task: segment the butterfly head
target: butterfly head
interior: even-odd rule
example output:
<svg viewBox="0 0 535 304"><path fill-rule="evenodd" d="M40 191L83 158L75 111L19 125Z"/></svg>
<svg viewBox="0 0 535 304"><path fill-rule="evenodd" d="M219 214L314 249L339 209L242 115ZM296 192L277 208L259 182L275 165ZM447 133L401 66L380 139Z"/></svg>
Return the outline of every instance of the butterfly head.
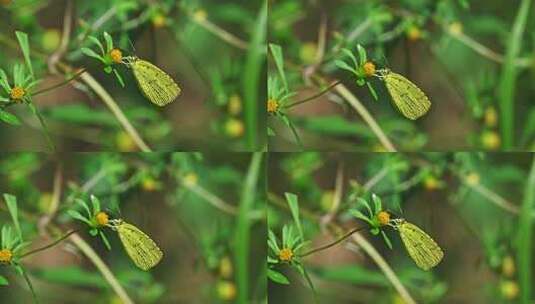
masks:
<svg viewBox="0 0 535 304"><path fill-rule="evenodd" d="M392 227L397 230L402 224L406 222L406 220L402 218L397 218L395 219L391 219L388 225Z"/></svg>
<svg viewBox="0 0 535 304"><path fill-rule="evenodd" d="M381 79L386 77L387 75L391 73L391 70L387 68L383 68L385 69L379 69L377 70L375 75L380 78L381 78Z"/></svg>
<svg viewBox="0 0 535 304"><path fill-rule="evenodd" d="M125 222L121 219L113 219L111 220L110 220L108 225L111 229L116 230L118 229L116 228Z"/></svg>
<svg viewBox="0 0 535 304"><path fill-rule="evenodd" d="M135 56L126 56L122 58L122 63L126 65L127 67L131 67L138 59L139 61L139 57Z"/></svg>

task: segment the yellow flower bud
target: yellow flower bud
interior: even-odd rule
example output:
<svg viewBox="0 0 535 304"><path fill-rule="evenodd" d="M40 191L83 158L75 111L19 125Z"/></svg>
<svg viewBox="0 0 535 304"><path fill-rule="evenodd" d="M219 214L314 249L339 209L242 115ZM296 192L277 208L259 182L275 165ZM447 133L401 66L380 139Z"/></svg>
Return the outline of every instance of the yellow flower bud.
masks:
<svg viewBox="0 0 535 304"><path fill-rule="evenodd" d="M99 226L104 226L108 224L109 222L109 217L107 213L103 212L98 212L95 217L96 221Z"/></svg>
<svg viewBox="0 0 535 304"><path fill-rule="evenodd" d="M234 283L230 281L220 281L217 285L217 293L220 299L224 300L225 301L231 301L235 299L237 292L237 291L236 287Z"/></svg>
<svg viewBox="0 0 535 304"><path fill-rule="evenodd" d="M380 225L383 226L388 225L388 224L390 221L390 215L388 212L384 211L380 211L377 215L377 219Z"/></svg>
<svg viewBox="0 0 535 304"><path fill-rule="evenodd" d="M199 9L193 13L193 17L197 22L201 22L206 20L207 19L207 15L206 11L202 9Z"/></svg>
<svg viewBox="0 0 535 304"><path fill-rule="evenodd" d="M13 255L11 251L12 250L7 249L3 249L1 250L0 251L0 264L7 264L11 263Z"/></svg>
<svg viewBox="0 0 535 304"><path fill-rule="evenodd" d="M416 26L412 25L407 29L406 34L409 40L414 41L421 39L423 35L422 36L422 31Z"/></svg>
<svg viewBox="0 0 535 304"><path fill-rule="evenodd" d="M294 255L293 251L289 248L284 248L280 250L279 255L279 259L284 262L290 262L292 259Z"/></svg>
<svg viewBox="0 0 535 304"><path fill-rule="evenodd" d="M451 34L454 35L458 35L462 33L463 31L463 26L460 22L456 21L457 22L453 22L450 24L448 29Z"/></svg>
<svg viewBox="0 0 535 304"><path fill-rule="evenodd" d="M219 265L219 272L220 276L227 279L231 277L233 273L233 267L231 259L227 256L226 256L222 258Z"/></svg>
<svg viewBox="0 0 535 304"><path fill-rule="evenodd" d="M242 121L238 119L230 119L226 122L225 127L225 131L227 135L234 138L241 137L244 133L244 129L245 131L244 125Z"/></svg>
<svg viewBox="0 0 535 304"><path fill-rule="evenodd" d="M110 56L113 62L117 63L121 63L122 61L122 53L119 49L115 48L110 51Z"/></svg>
<svg viewBox="0 0 535 304"><path fill-rule="evenodd" d="M495 108L491 106L485 110L484 119L485 125L489 127L495 127L497 124L498 118L498 114Z"/></svg>
<svg viewBox="0 0 535 304"><path fill-rule="evenodd" d="M465 179L467 184L473 186L478 185L480 181L480 177L479 174L475 173L476 172L472 172L467 175L466 175Z"/></svg>
<svg viewBox="0 0 535 304"><path fill-rule="evenodd" d="M363 66L364 73L366 77L370 77L374 75L376 71L375 63L368 61Z"/></svg>
<svg viewBox="0 0 535 304"><path fill-rule="evenodd" d="M306 42L308 43L305 43L301 46L299 55L302 62L306 64L312 64L316 62L317 47L316 43L310 42Z"/></svg>
<svg viewBox="0 0 535 304"><path fill-rule="evenodd" d="M166 16L162 14L158 13L151 18L152 23L155 28L161 28L166 26L167 22Z"/></svg>
<svg viewBox="0 0 535 304"><path fill-rule="evenodd" d="M518 297L519 291L519 287L516 281L508 280L506 281L501 282L500 286L500 290L503 297L508 300L513 300Z"/></svg>
<svg viewBox="0 0 535 304"><path fill-rule="evenodd" d="M504 276L510 278L514 276L516 271L515 261L514 261L513 257L509 256L507 256L503 258L502 265L501 264L502 273Z"/></svg>
<svg viewBox="0 0 535 304"><path fill-rule="evenodd" d="M189 186L193 186L197 184L198 180L198 176L194 173L189 173L185 175L183 179L183 183Z"/></svg>
<svg viewBox="0 0 535 304"><path fill-rule="evenodd" d="M486 131L481 134L481 142L484 148L488 149L489 150L495 150L499 148L501 144L501 140L499 135L497 132L493 131Z"/></svg>
<svg viewBox="0 0 535 304"><path fill-rule="evenodd" d="M239 95L235 94L234 94L229 97L227 108L228 106L228 112L232 115L237 115L241 113L242 109L242 101Z"/></svg>
<svg viewBox="0 0 535 304"><path fill-rule="evenodd" d="M278 111L279 105L278 101L277 101L273 99L269 99L267 102L267 109L268 113L272 114Z"/></svg>
<svg viewBox="0 0 535 304"><path fill-rule="evenodd" d="M22 99L26 93L24 89L23 88L19 86L15 86L15 87L11 89L10 96L12 100L18 101L22 100Z"/></svg>

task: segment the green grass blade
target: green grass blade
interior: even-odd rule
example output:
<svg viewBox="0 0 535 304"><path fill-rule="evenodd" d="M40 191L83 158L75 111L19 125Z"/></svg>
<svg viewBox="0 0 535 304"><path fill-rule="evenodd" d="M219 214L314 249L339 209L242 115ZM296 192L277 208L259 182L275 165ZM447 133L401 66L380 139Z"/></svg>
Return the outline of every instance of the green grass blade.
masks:
<svg viewBox="0 0 535 304"><path fill-rule="evenodd" d="M6 203L11 216L16 230L17 230L18 237L22 240L23 240L22 236L22 232L20 226L19 220L18 219L18 215L17 198L14 196L10 194L5 193L3 196Z"/></svg>
<svg viewBox="0 0 535 304"><path fill-rule="evenodd" d="M243 78L244 110L246 130L246 138L247 148L256 150L262 143L259 144L258 138L260 135L259 129L260 119L264 120L266 115L259 115L259 105L266 101L259 101L259 92L266 89L265 84L261 90L260 86L262 74L262 70L265 66L266 62L266 36L267 28L266 24L267 20L267 1L263 3L257 18L255 30L249 44L249 49L247 55L245 68ZM264 107L262 114L266 112ZM263 137L262 141L266 140Z"/></svg>
<svg viewBox="0 0 535 304"><path fill-rule="evenodd" d="M33 69L30 58L30 52L28 36L25 32L16 31L15 33L21 49L26 63L33 79L35 79Z"/></svg>
<svg viewBox="0 0 535 304"><path fill-rule="evenodd" d="M532 273L532 258L533 224L532 213L535 207L535 156L532 161L532 164L528 180L525 186L525 191L523 203L521 209L519 223L519 228L517 241L518 251L517 249L519 268L520 299L520 303L527 304L531 303Z"/></svg>
<svg viewBox="0 0 535 304"><path fill-rule="evenodd" d="M507 150L511 149L514 143L514 106L516 79L518 72L515 61L520 52L523 39L523 35L526 26L531 0L522 0L513 26L512 33L507 44L507 48L503 65L501 77L499 85L499 104L501 112L501 120L500 125L504 148Z"/></svg>
<svg viewBox="0 0 535 304"><path fill-rule="evenodd" d="M249 215L256 197L258 182L260 176L263 152L257 152L253 154L248 170L242 194L239 208L235 238L235 258L237 267L236 272L236 281L238 289L237 303L244 304L249 303L249 272L250 228L250 219Z"/></svg>

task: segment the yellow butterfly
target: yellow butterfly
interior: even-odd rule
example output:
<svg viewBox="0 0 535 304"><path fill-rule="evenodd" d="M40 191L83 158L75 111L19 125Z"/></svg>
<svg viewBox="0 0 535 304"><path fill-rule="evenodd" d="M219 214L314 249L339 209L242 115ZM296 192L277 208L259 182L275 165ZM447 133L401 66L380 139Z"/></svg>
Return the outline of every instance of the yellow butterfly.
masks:
<svg viewBox="0 0 535 304"><path fill-rule="evenodd" d="M422 90L409 80L402 75L392 72L388 69L378 70L378 77L384 80L387 88L391 96L394 103L400 112L408 119L415 120L428 112L431 106L431 102Z"/></svg>
<svg viewBox="0 0 535 304"><path fill-rule="evenodd" d="M443 251L433 239L421 229L415 225L406 221L405 219L392 219L390 225L395 229L399 231L402 240L411 258L413 259L417 266L426 271L440 263L444 255Z"/></svg>
<svg viewBox="0 0 535 304"><path fill-rule="evenodd" d="M177 83L165 72L148 61L140 59L136 57L131 56L129 57L124 57L123 61L127 66L131 68L138 84L144 95L147 98L153 103L159 106L164 106L174 101L180 94L181 90Z"/></svg>
<svg viewBox="0 0 535 304"><path fill-rule="evenodd" d="M163 256L163 253L154 241L142 231L133 225L125 222L121 219L115 219L110 221L110 225L112 229L117 231L120 239L126 251L135 264L135 265L144 270L147 271L159 263Z"/></svg>

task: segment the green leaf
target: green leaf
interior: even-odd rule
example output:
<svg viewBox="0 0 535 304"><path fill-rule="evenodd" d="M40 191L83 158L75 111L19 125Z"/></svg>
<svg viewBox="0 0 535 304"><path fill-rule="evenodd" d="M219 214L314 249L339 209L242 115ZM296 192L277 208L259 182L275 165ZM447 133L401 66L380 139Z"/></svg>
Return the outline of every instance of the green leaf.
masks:
<svg viewBox="0 0 535 304"><path fill-rule="evenodd" d="M5 286L9 285L9 281L5 277L0 275L0 286Z"/></svg>
<svg viewBox="0 0 535 304"><path fill-rule="evenodd" d="M370 82L366 81L366 84L370 92L374 99L375 100L377 101L378 100L378 96L375 90L371 84Z"/></svg>
<svg viewBox="0 0 535 304"><path fill-rule="evenodd" d="M304 234L300 219L299 212L298 198L296 194L286 192L285 195L288 204L290 209L296 226L299 232L301 239L304 240Z"/></svg>
<svg viewBox="0 0 535 304"><path fill-rule="evenodd" d="M359 44L357 46L357 51L359 55L359 60L360 66L364 65L365 62L366 64L367 58L366 50Z"/></svg>
<svg viewBox="0 0 535 304"><path fill-rule="evenodd" d="M283 83L284 88L285 92L289 92L288 84L286 78L286 76L284 70L284 61L282 53L282 49L279 45L273 44L269 44L270 50L272 54L280 77Z"/></svg>
<svg viewBox="0 0 535 304"><path fill-rule="evenodd" d="M79 211L73 210L68 210L67 213L69 215L73 218L81 221L89 225L92 225L92 223L85 217L78 212Z"/></svg>
<svg viewBox="0 0 535 304"><path fill-rule="evenodd" d="M355 74L356 76L357 72L356 69L350 66L345 62L341 60L335 60L335 64L338 68L349 71Z"/></svg>
<svg viewBox="0 0 535 304"><path fill-rule="evenodd" d="M0 120L1 120L8 124L17 126L21 124L19 119L14 115L8 112L1 109L0 110Z"/></svg>
<svg viewBox="0 0 535 304"><path fill-rule="evenodd" d="M105 60L99 55L96 52L89 48L84 48L86 47L82 48L81 49L82 53L87 56L92 57L97 59L103 63L105 63Z"/></svg>
<svg viewBox="0 0 535 304"><path fill-rule="evenodd" d="M28 36L25 32L16 31L15 33L20 46L27 66L29 70L32 77L32 78L36 78L34 76L33 68L30 59L30 50L29 45Z"/></svg>
<svg viewBox="0 0 535 304"><path fill-rule="evenodd" d="M111 36L106 32L103 33L103 34L106 44L106 48L107 52L110 52L113 48L113 41Z"/></svg>
<svg viewBox="0 0 535 304"><path fill-rule="evenodd" d="M21 241L22 240L23 240L22 236L22 232L20 226L18 218L18 212L17 201L16 197L10 194L4 193L3 197L7 205L13 221L16 230Z"/></svg>
<svg viewBox="0 0 535 304"><path fill-rule="evenodd" d="M288 278L281 273L271 269L269 269L268 268L267 273L268 278L277 283L286 285L290 283L288 279Z"/></svg>
<svg viewBox="0 0 535 304"><path fill-rule="evenodd" d="M95 37L93 36L88 36L88 37L94 44L98 46L101 51L102 55L105 55L106 53L101 42Z"/></svg>
<svg viewBox="0 0 535 304"><path fill-rule="evenodd" d="M99 232L100 236L103 241L105 245L108 250L111 250L111 246L109 241L105 235L102 230L99 230Z"/></svg>
<svg viewBox="0 0 535 304"><path fill-rule="evenodd" d="M5 91L5 93L9 94L11 90L11 88L9 85L9 84L6 73L5 72L3 69L0 69L0 85Z"/></svg>
<svg viewBox="0 0 535 304"><path fill-rule="evenodd" d="M125 84L121 76L116 69L113 69L113 71L115 75L121 86L122 87L124 88L125 86Z"/></svg>
<svg viewBox="0 0 535 304"><path fill-rule="evenodd" d="M357 62L356 57L354 55L349 49L343 48L342 51L344 53L349 57L350 57L355 67L355 71L358 66L359 66Z"/></svg>
<svg viewBox="0 0 535 304"><path fill-rule="evenodd" d="M101 204L99 199L95 196L94 195L90 195L90 199L92 204L93 212L93 214L95 214L101 211Z"/></svg>

